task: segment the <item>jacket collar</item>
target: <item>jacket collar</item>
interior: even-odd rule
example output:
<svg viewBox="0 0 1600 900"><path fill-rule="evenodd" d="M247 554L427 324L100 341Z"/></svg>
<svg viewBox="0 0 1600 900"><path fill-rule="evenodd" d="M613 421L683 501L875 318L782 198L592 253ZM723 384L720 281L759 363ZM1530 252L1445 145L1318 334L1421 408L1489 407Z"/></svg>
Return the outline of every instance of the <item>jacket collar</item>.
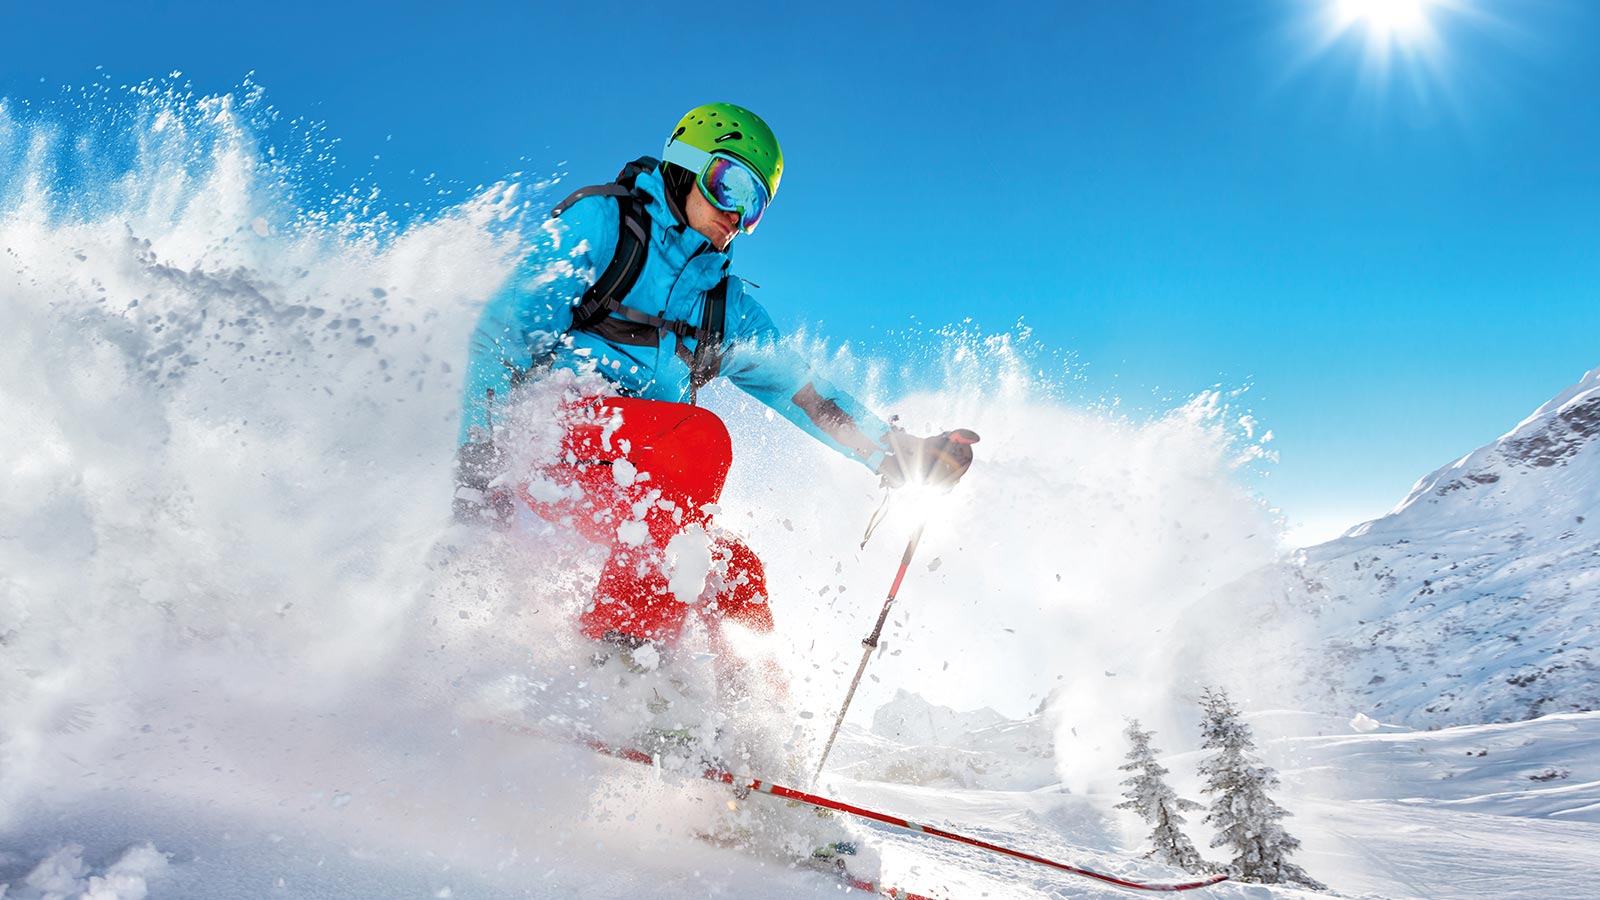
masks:
<svg viewBox="0 0 1600 900"><path fill-rule="evenodd" d="M711 246L709 240L688 225L686 216L677 203L671 200L659 168L641 173L635 179L635 190L647 198L646 208L655 226L663 229L667 242L679 244L688 256L718 254L723 256L722 267L726 268L731 261L731 253L727 251L716 252Z"/></svg>

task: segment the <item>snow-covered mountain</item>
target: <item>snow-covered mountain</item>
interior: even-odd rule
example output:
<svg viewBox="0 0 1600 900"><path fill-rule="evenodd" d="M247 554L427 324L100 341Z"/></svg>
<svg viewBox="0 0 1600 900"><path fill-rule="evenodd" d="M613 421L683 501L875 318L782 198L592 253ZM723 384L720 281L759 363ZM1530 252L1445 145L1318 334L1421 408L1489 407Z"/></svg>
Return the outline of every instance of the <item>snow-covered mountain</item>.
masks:
<svg viewBox="0 0 1600 900"><path fill-rule="evenodd" d="M1219 593L1230 602L1266 603L1279 612L1273 627L1302 630L1295 639L1276 641L1312 655L1301 697L1333 713L1363 712L1377 719L1421 727L1523 720L1546 714L1600 709L1600 449L1600 369L1595 369L1547 403L1501 438L1425 476L1390 514L1354 528L1336 540L1308 549L1293 563L1262 572Z"/></svg>
<svg viewBox="0 0 1600 900"><path fill-rule="evenodd" d="M871 732L846 730L832 760L833 770L854 779L984 790L1031 790L1056 783L1053 728L1048 714L1038 713L1020 720L1010 720L989 708L963 712L931 703L919 695L902 690L873 714Z"/></svg>
<svg viewBox="0 0 1600 900"><path fill-rule="evenodd" d="M1600 454L1590 449L1600 442L1600 371L1598 367L1535 411L1500 439L1424 477L1391 514L1353 529L1347 537L1375 537L1416 538L1477 527L1498 528L1510 523L1525 524L1531 529L1543 525L1583 524L1600 503Z"/></svg>

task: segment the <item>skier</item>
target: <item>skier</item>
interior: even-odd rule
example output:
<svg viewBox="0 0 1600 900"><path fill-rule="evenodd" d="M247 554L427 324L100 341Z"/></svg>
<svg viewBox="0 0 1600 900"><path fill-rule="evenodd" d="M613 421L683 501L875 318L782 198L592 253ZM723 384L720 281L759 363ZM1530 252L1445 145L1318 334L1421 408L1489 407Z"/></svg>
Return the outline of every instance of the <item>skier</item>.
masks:
<svg viewBox="0 0 1600 900"><path fill-rule="evenodd" d="M715 414L696 404L700 387L720 374L826 445L855 460L896 488L911 481L949 487L970 465L975 434L959 431L923 439L893 428L855 399L820 377L793 351L783 346L773 320L731 271L730 244L739 233L753 233L777 192L784 165L780 146L767 124L750 110L722 102L694 108L672 129L660 162L646 157L626 167L616 183L581 189L557 207L512 275L486 304L472 338L458 453L456 511L460 518L506 523L519 500L550 521L569 522L590 539L613 548L578 625L583 635L627 652L674 643L695 608L715 641L725 620L762 633L773 629L762 562L744 542L714 527L712 516L733 459L727 428ZM572 400L561 409L561 455L534 474L507 472L505 414L519 385L551 368L603 375L609 390ZM714 568L700 597L674 596L665 562L668 543L694 526L707 530Z"/></svg>

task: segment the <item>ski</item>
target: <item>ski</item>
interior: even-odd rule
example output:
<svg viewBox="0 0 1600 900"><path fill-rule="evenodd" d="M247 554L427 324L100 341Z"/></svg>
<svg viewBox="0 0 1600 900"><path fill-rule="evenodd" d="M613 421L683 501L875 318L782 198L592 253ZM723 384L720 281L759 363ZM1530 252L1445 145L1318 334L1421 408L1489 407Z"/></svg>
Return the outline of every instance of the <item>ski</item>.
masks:
<svg viewBox="0 0 1600 900"><path fill-rule="evenodd" d="M1128 889L1151 892L1181 892L1210 886L1227 880L1227 875L1217 875L1198 881L1179 883L1151 883L1124 879L1006 847L893 815L757 779L738 775L714 765L706 765L699 775L706 780L726 784L741 790L762 793L816 807L843 813L917 833L963 844ZM617 746L594 740L584 740L584 745L597 752L611 757L649 766L656 765L656 757L642 750ZM933 900L916 894L857 881L846 876L846 881L857 889L906 900Z"/></svg>
<svg viewBox="0 0 1600 900"><path fill-rule="evenodd" d="M845 875L841 877L842 883L848 887L853 889L878 896L893 898L893 900L938 900L936 898L895 888L880 887L871 882Z"/></svg>
<svg viewBox="0 0 1600 900"><path fill-rule="evenodd" d="M573 744L605 756L654 768L657 764L657 758L644 750L613 745L589 738L563 737L527 725L493 720L483 720L483 724L508 730L516 734ZM896 887L886 887L864 879L857 878L842 869L834 871L808 866L811 871L837 878L841 887L895 900L946 900ZM719 768L706 767L699 775L709 781L732 785L737 789L746 782ZM774 793L769 790L751 788L764 793Z"/></svg>

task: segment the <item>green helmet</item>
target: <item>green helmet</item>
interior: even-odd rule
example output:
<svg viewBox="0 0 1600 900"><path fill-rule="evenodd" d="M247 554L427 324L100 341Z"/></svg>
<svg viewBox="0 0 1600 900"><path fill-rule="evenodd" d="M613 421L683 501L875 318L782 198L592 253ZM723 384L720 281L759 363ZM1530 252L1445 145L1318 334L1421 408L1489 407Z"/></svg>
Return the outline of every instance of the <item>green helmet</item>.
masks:
<svg viewBox="0 0 1600 900"><path fill-rule="evenodd" d="M725 152L748 164L764 181L770 197L775 197L783 169L782 151L770 127L758 116L745 108L726 103L711 103L694 108L682 117L667 142L667 148L677 140L706 152Z"/></svg>

